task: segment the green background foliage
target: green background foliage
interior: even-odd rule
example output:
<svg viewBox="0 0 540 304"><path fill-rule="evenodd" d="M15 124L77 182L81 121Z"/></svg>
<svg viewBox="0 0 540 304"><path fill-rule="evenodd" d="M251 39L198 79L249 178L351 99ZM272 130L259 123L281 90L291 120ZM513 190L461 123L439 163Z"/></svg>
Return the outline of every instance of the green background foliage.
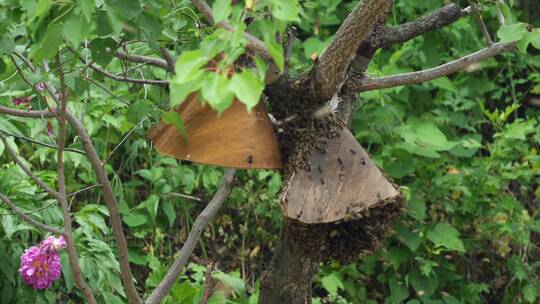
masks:
<svg viewBox="0 0 540 304"><path fill-rule="evenodd" d="M484 18L493 35L502 41L519 40L520 52L503 55L474 66L461 73L419 85L362 93L352 124L353 133L378 164L407 194L407 210L395 227L395 233L378 252L363 255L357 263L324 265L316 278L314 303L538 303L540 296L540 117L540 52L540 31L528 29L528 23L538 27L540 12L532 1L509 1L500 8L508 24L499 28L497 6L485 2ZM247 30L263 40L280 68L284 63L282 45L274 38L291 23L298 28L298 39L294 46L290 63L292 76L308 70L314 54L320 55L356 1L331 0L281 0L253 1L211 1L215 21L228 20L237 31L233 33L206 26L187 1L128 0L0 0L0 105L11 106L15 97L33 96L30 105L34 110L48 107L48 97L29 88L11 60L14 52L27 53L40 70L22 72L32 85L46 80L58 84L53 58L60 47L65 66L70 109L82 119L102 159L107 159L106 171L112 181L129 240L129 257L141 292L151 291L158 283L186 238L195 218L215 191L223 174L220 168L189 164L158 155L144 134L162 116L182 130L182 122L167 110L183 101L190 92L200 92L203 99L218 112L227 109L234 95L250 109L260 100L266 64L258 64L256 69L234 70L233 62L245 54L246 41L241 34ZM278 199L282 178L276 171L250 170L237 173L238 183L226 205L205 233L187 270L166 299L167 303L197 303L203 294L206 265L213 259L217 264L212 276L219 284L209 303L256 303L260 277L277 242L282 219ZM92 189L70 197L75 223L75 236L83 275L102 303L125 303L108 215L99 190ZM74 288L66 255L62 255L63 277L49 290L37 292L23 285L17 272L22 251L46 236L14 216L6 206L0 204L0 303L37 303L80 302L80 294ZM379 51L367 72L376 75L396 74L438 65L485 47L474 18L468 16L450 26L400 45ZM17 136L8 141L39 177L54 186L55 182L55 150L23 141L22 136L52 144L47 126L57 131L57 121L44 119L32 120L0 116L0 130ZM17 205L49 225L62 226L61 209L13 163L0 143L0 192L7 193ZM158 56L160 47L167 47L178 57L175 76L148 65L135 65L115 58L112 52L122 43L120 50L135 54ZM98 183L85 156L73 151L64 155L70 193ZM394 25L409 21L442 6L445 1L396 1L387 24ZM171 79L171 88L113 81L87 68L79 58L96 63L116 74L148 79ZM81 143L71 134L67 146L81 150ZM204 67L218 55L214 71L210 72ZM247 29L242 23L251 20Z"/></svg>

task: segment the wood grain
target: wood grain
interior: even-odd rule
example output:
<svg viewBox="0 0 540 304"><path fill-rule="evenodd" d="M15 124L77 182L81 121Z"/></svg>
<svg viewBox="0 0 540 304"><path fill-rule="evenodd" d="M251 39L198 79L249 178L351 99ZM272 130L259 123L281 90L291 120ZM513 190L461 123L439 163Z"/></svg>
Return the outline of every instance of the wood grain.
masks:
<svg viewBox="0 0 540 304"><path fill-rule="evenodd" d="M281 197L282 208L286 217L306 223L326 223L359 218L370 209L381 205L389 200L396 199L400 196L399 190L391 183L385 177L372 161L367 153L356 140L347 128L342 128L339 136L330 140L327 146L328 152L324 153L313 151L309 159L311 171L297 170L285 187Z"/></svg>
<svg viewBox="0 0 540 304"><path fill-rule="evenodd" d="M244 104L235 99L231 107L220 115L215 112L207 106L202 106L197 94L192 94L176 110L180 115L187 131L187 142L173 125L166 125L161 122L149 131L148 136L154 143L158 152L165 155L180 159L199 163L236 168L266 168L275 169L283 167L277 139L272 125L262 103L259 103L249 114Z"/></svg>

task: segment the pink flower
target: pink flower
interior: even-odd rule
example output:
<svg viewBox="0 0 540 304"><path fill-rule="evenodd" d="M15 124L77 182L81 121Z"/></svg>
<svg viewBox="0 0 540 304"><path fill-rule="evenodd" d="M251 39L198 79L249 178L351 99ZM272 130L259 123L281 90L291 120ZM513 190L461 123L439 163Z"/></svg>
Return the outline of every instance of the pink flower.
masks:
<svg viewBox="0 0 540 304"><path fill-rule="evenodd" d="M25 97L19 98L14 98L12 101L15 106L18 106L22 104L29 108L30 104L29 103L31 99L32 101L33 96L29 96Z"/></svg>
<svg viewBox="0 0 540 304"><path fill-rule="evenodd" d="M46 88L46 86L44 82L40 82L40 83L36 85L36 87L37 91L42 92L44 92Z"/></svg>
<svg viewBox="0 0 540 304"><path fill-rule="evenodd" d="M43 289L50 288L52 282L58 280L61 275L61 267L60 258L56 250L67 247L63 235L58 238L51 236L39 243L39 246L33 246L26 250L20 258L21 264L19 270L19 272L24 281L27 285L31 285L35 289Z"/></svg>

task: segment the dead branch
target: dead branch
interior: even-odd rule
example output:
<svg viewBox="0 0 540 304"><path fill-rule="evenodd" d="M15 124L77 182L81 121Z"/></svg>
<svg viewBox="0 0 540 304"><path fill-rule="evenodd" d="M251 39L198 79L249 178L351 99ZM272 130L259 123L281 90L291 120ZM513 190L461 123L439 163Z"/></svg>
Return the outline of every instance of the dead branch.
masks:
<svg viewBox="0 0 540 304"><path fill-rule="evenodd" d="M469 3L474 16L478 23L480 27L482 33L485 39L488 46L492 45L493 43L492 39L486 25L483 20L480 9L479 9L474 0L468 0Z"/></svg>
<svg viewBox="0 0 540 304"><path fill-rule="evenodd" d="M92 63L86 63L84 59L81 58L81 61L86 64L95 71L107 77L117 81L133 83L142 84L159 85L161 86L170 84L169 83L169 82L165 80L150 80L134 78L123 76L113 74L102 68Z"/></svg>
<svg viewBox="0 0 540 304"><path fill-rule="evenodd" d="M345 79L347 70L349 65L354 58L357 50L360 45L368 36L381 16L385 16L390 9L392 4L391 0L367 0L359 2L357 6L348 16L335 35L332 41L313 68L310 73L311 77L310 82L310 96L325 101L330 99L339 89Z"/></svg>
<svg viewBox="0 0 540 304"><path fill-rule="evenodd" d="M344 87L344 91L348 93L361 92L381 89L395 87L403 85L409 85L416 84L436 79L463 70L472 65L502 53L513 50L516 45L515 41L508 43L497 43L492 45L477 52L439 66L425 70L389 76L377 77L360 77L360 79L354 79L355 77L349 79Z"/></svg>
<svg viewBox="0 0 540 304"><path fill-rule="evenodd" d="M158 304L168 293L170 289L175 282L187 263L189 258L193 251L207 225L215 216L218 210L228 197L232 189L235 170L233 169L226 169L221 185L212 199L196 219L188 238L178 253L175 261L164 278L156 288L150 295L145 302L147 304Z"/></svg>

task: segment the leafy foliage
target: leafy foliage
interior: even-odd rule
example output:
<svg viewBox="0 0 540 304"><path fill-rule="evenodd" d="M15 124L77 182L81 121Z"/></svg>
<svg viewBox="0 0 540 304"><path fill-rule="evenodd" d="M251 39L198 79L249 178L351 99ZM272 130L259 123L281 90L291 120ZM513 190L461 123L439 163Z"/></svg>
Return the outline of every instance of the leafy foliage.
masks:
<svg viewBox="0 0 540 304"><path fill-rule="evenodd" d="M212 1L213 20L230 22L234 32L206 26L187 1L123 0L28 1L0 0L0 105L13 106L12 98L32 96L28 107L42 109L52 105L47 94L35 91L32 87L46 80L58 84L53 58L62 47L61 56L67 66L66 83L70 92L69 108L83 119L110 176L129 239L129 255L139 287L149 292L164 275L178 248L182 245L195 218L216 189L223 173L216 167L186 164L157 155L145 137L146 129L161 118L183 131L182 121L169 110L195 92L214 110L222 113L236 97L250 109L260 102L267 66L259 63L254 70L235 68L234 63L247 56L245 31L262 39L280 70L284 68L283 46L275 39L292 23L300 30L289 61L292 76L305 71L330 42L331 36L354 6L355 1L317 0ZM530 30L524 18L525 9L504 4L498 6L485 3L485 17L490 29L498 28L499 11L507 22L495 35L502 41L517 41L521 53L505 55L471 67L469 71L416 86L395 88L361 94L351 128L379 165L408 193L407 211L382 249L350 265L326 264L316 278L315 303L422 303L537 302L540 297L539 267L540 127L538 102L540 89L540 37L538 29ZM256 303L259 289L258 277L268 263L281 226L278 196L283 181L277 172L248 170L239 174L239 181L225 207L205 234L193 260L166 299L166 303L198 303L204 292L206 265L211 259L219 262L212 276L218 287L208 303ZM98 184L87 158L77 152L66 152L65 160L70 196L82 273L101 303L125 303L110 226L99 190L75 191ZM21 252L46 236L0 206L0 302L80 302L81 294L75 289L66 256L62 256L63 278L49 291L37 292L23 285L17 273ZM406 72L440 64L483 48L483 40L472 17L466 17L449 27L398 46L380 50L367 72L382 75ZM48 185L56 184L54 149L23 141L29 137L43 143L55 144L48 130L58 131L57 121L49 119L30 120L0 116L0 131L14 135L7 141ZM62 210L13 163L0 142L0 192L7 193L18 206L49 225L62 226ZM114 52L156 56L164 46L177 56L174 75L147 64L136 65L117 58ZM395 26L440 7L444 1L397 1L388 23ZM81 59L122 75L144 79L170 79L170 88L113 81L89 69ZM15 54L28 53L38 69L31 73ZM80 150L83 144L71 133L67 146ZM20 74L15 64L24 68Z"/></svg>

